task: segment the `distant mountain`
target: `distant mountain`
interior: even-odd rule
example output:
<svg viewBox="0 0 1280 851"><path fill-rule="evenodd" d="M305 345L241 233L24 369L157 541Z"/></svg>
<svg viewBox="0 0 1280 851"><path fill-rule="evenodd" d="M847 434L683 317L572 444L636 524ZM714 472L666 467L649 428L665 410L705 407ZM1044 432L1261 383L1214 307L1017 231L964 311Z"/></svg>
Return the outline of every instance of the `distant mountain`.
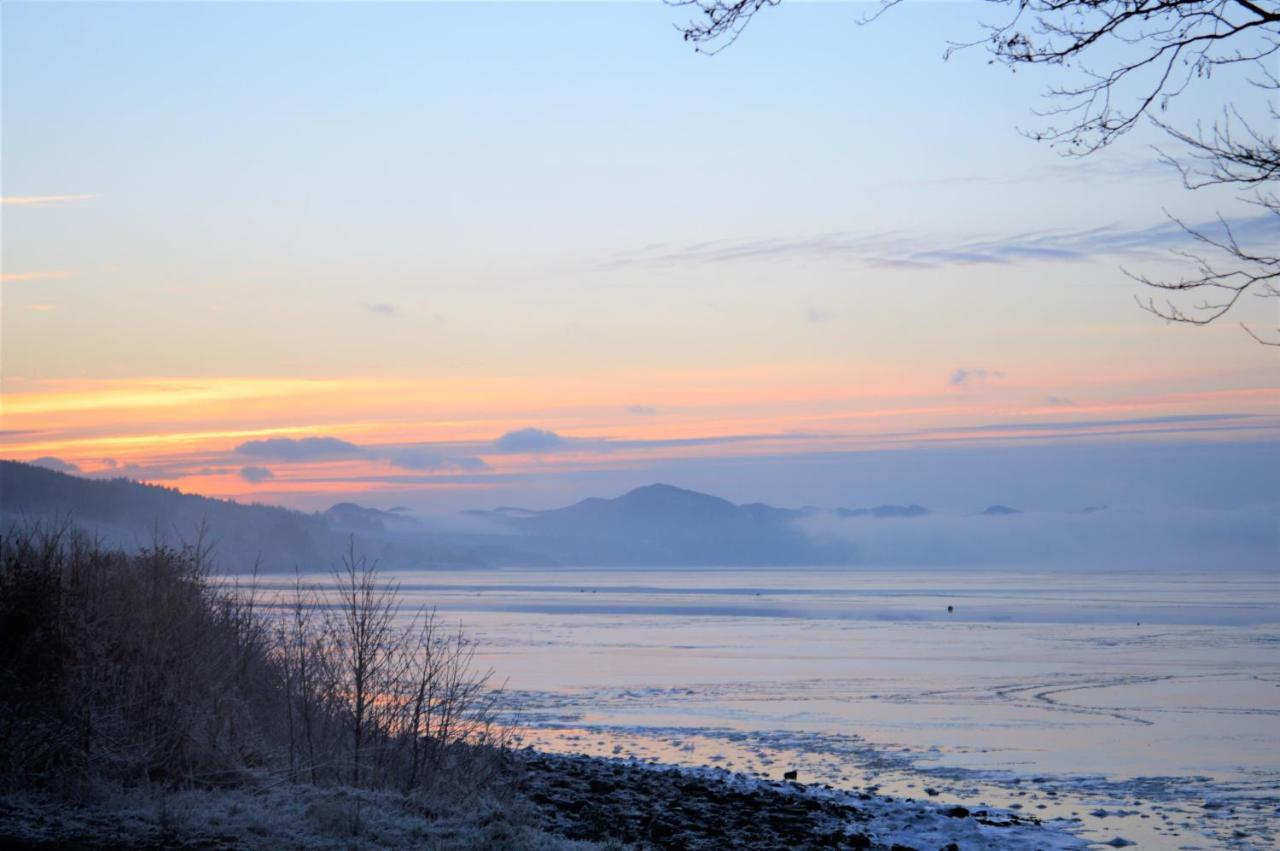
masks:
<svg viewBox="0 0 1280 851"><path fill-rule="evenodd" d="M528 548L542 552L565 565L636 566L791 565L836 563L846 560L843 549L832 545L818 545L792 523L807 512L775 508L760 503L737 505L724 499L664 484L655 484L635 489L613 499L589 498L564 508L541 511L516 511L472 512L472 516L485 516L513 534L519 534Z"/></svg>
<svg viewBox="0 0 1280 851"><path fill-rule="evenodd" d="M354 534L359 551L390 569L504 566L789 566L854 564L869 559L893 561L896 552L910 552L917 520L933 513L919 504L887 504L864 508L778 508L762 503L739 504L714 496L666 484L642 486L614 498L589 498L561 508L537 510L506 506L440 518L414 519L402 513L343 502L314 515L278 507L208 498L123 479L89 479L17 462L0 462L0 532L13 520L72 521L115 545L134 548L150 545L156 533L171 544L192 539L203 522L216 546L216 564L226 572L246 572L257 561L263 572L329 568L339 561ZM1021 513L1008 506L992 505L979 514L992 517Z"/></svg>
<svg viewBox="0 0 1280 851"><path fill-rule="evenodd" d="M349 532L384 532L391 528L400 528L411 527L416 523L411 518L392 512L362 506L349 502L334 504L321 515L331 527Z"/></svg>
<svg viewBox="0 0 1280 851"><path fill-rule="evenodd" d="M13 461L0 461L0 531L15 522L72 523L114 545L132 549L151 545L158 539L171 545L193 542L203 523L219 569L230 572L249 571L256 561L263 572L332 568L346 548L350 533L356 533L362 553L400 567L439 565L479 566L487 562L477 553L440 544L424 534L404 529L408 521L393 513L364 508L351 503L339 504L323 514L308 514L280 507L210 498L124 479L88 479Z"/></svg>

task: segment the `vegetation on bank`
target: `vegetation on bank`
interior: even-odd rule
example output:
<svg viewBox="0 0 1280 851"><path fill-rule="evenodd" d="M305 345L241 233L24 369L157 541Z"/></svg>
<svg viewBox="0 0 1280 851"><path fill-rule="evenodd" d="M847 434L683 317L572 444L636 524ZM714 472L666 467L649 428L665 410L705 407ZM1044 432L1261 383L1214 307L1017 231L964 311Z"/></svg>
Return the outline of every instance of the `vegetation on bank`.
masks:
<svg viewBox="0 0 1280 851"><path fill-rule="evenodd" d="M506 731L496 720L490 674L473 666L473 646L462 632L446 630L431 610L402 616L397 588L381 580L375 566L350 549L327 589L306 588L300 583L282 599L266 600L252 587L222 584L209 573L209 550L201 543L173 547L158 542L133 555L103 546L73 529L25 524L0 537L0 783L7 789L71 790L95 781L189 787L231 785L248 776L409 792L446 785L486 787L502 768Z"/></svg>

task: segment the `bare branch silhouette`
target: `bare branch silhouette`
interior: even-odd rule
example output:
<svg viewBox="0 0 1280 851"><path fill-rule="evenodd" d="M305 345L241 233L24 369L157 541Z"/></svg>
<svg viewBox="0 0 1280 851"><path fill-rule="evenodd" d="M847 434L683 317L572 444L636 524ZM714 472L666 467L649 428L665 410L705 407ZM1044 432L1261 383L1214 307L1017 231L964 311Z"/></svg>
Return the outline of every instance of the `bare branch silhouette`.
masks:
<svg viewBox="0 0 1280 851"><path fill-rule="evenodd" d="M1280 178L1280 145L1275 134L1280 118L1274 98L1280 87L1274 65L1280 55L1280 3L1275 0L987 0L1008 10L1003 23L983 25L984 38L949 44L946 53L985 45L993 61L1013 69L1023 65L1060 66L1070 81L1048 88L1049 107L1037 112L1043 126L1025 134L1079 157L1105 148L1146 119L1176 143L1178 155L1161 152L1161 160L1176 168L1188 190L1229 184L1251 194L1245 199L1276 215L1280 210L1274 186ZM1139 304L1168 321L1204 326L1228 314L1246 292L1265 298L1276 297L1280 262L1272 252L1243 247L1224 224L1225 238L1183 229L1227 267L1199 254L1181 254L1195 265L1195 274L1175 281L1125 273L1144 284L1173 294L1216 293L1216 297L1183 307L1168 298L1163 306L1151 298ZM781 0L668 0L670 5L696 9L698 14L680 31L701 52L714 54L734 43L757 14ZM1206 126L1198 121L1191 130L1164 119L1171 102L1197 84L1208 80L1221 68L1251 74L1240 93L1257 101L1245 109L1235 102L1222 105L1221 117ZM902 0L881 0L879 7L859 23L872 22ZM1280 345L1280 316L1275 338L1245 329L1258 342Z"/></svg>

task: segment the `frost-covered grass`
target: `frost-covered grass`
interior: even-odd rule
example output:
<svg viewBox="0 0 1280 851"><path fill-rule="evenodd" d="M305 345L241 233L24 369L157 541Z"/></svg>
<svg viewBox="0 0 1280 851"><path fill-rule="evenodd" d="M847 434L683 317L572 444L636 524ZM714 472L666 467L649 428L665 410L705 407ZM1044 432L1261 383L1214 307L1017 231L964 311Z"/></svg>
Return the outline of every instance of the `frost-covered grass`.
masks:
<svg viewBox="0 0 1280 851"><path fill-rule="evenodd" d="M541 754L527 750L519 754L508 781L478 793L455 789L426 794L282 783L263 773L234 788L177 790L158 786L99 786L81 790L74 803L24 792L0 796L0 847L129 847L195 849L405 849L547 851L602 849L689 849L694 851L853 848L873 851L954 849L1078 851L1088 844L1064 823L1044 823L1009 810L983 807L975 810L923 801L746 777L718 769L649 765L626 760Z"/></svg>
<svg viewBox="0 0 1280 851"><path fill-rule="evenodd" d="M231 789L166 790L158 787L99 787L92 803L78 804L24 793L0 796L0 844L63 846L108 844L113 847L159 846L180 848L361 849L406 848L458 851L465 849L529 849L533 851L586 851L608 847L595 843L569 840L538 829L529 806L520 799L485 794L452 800L348 788L262 782Z"/></svg>

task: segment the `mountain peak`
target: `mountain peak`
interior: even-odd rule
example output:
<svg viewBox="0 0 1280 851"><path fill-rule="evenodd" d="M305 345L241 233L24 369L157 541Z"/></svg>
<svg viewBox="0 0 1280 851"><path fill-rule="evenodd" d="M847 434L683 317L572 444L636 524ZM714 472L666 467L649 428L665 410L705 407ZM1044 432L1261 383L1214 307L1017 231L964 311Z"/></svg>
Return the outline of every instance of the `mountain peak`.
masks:
<svg viewBox="0 0 1280 851"><path fill-rule="evenodd" d="M623 506L654 510L669 510L736 511L737 507L727 500L707 494L662 483L657 483L633 489L612 501Z"/></svg>
<svg viewBox="0 0 1280 851"><path fill-rule="evenodd" d="M654 483L634 488L617 498L624 499L635 497L656 498L679 498L687 496L693 496L714 499L720 498L665 483Z"/></svg>

